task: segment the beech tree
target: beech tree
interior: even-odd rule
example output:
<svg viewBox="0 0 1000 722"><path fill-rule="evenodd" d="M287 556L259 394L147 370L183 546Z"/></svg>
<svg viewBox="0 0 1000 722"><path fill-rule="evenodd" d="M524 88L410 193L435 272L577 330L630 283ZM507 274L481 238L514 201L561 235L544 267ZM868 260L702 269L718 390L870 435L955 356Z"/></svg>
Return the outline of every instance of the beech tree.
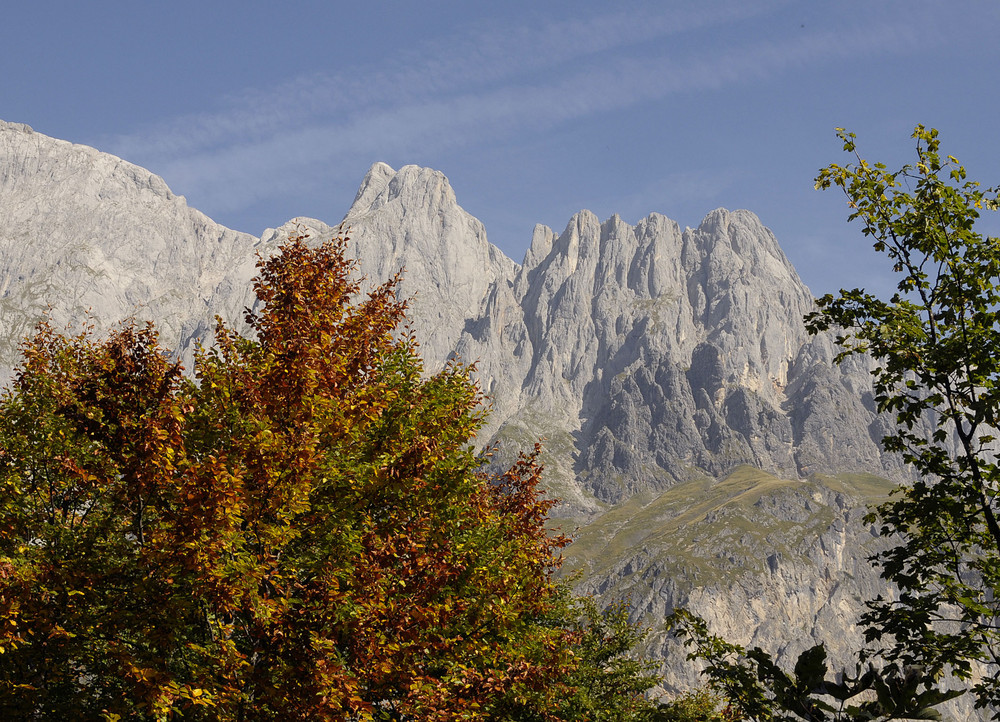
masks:
<svg viewBox="0 0 1000 722"><path fill-rule="evenodd" d="M580 605L554 577L566 539L545 529L551 501L542 497L536 447L503 475L487 476L470 444L482 421L483 399L466 366L454 363L426 377L413 335L398 332L407 304L396 297L398 278L363 294L341 239L313 248L297 237L261 264L254 286L260 307L245 314L253 334L242 336L219 321L214 346L197 350L193 379L159 345L153 326L124 325L102 340L88 330L66 337L44 322L24 345L24 362L0 404L0 716L6 719L416 720L591 719L586 703L621 710L623 720L652 709L634 683L611 691L596 683L615 670L627 649L597 655L592 648L620 640L626 631L581 618ZM628 680L642 675L626 666Z"/></svg>

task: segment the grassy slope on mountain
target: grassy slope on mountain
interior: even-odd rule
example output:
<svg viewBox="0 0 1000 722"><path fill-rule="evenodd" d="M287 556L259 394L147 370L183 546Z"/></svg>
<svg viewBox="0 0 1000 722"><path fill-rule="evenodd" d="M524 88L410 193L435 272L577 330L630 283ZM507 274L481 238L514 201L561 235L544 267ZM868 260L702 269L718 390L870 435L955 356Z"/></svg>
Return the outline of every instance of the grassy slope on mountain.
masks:
<svg viewBox="0 0 1000 722"><path fill-rule="evenodd" d="M681 483L657 495L649 493L636 496L575 531L573 544L566 550L566 571L580 571L588 578L604 576L638 550L657 567L656 575L664 574L689 588L733 581L736 577L764 572L769 556L777 554L787 561L801 559L811 543L834 523L840 503L865 504L885 498L893 483L867 474L817 475L805 480L785 480L749 466L742 466L720 481L704 478ZM632 572L641 576L645 570L636 569Z"/></svg>

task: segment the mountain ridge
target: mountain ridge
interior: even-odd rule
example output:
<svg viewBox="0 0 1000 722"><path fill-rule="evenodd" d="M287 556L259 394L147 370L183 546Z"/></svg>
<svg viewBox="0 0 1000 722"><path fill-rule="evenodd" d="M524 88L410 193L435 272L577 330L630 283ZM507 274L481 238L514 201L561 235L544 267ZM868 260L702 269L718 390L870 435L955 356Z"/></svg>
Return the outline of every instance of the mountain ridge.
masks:
<svg viewBox="0 0 1000 722"><path fill-rule="evenodd" d="M631 226L615 214L603 221L585 209L572 216L561 233L539 224L520 265L489 242L483 224L461 208L444 174L430 169L373 163L340 224L299 217L255 237L224 228L194 209L147 170L87 147L50 139L19 124L0 123L0 373L9 377L18 343L50 301L55 324L81 323L88 307L100 330L125 317L157 321L163 340L189 365L197 338L210 339L216 313L240 328L243 307L250 305L256 253L267 255L289 236L307 234L315 243L347 231L350 253L373 284L405 268L400 293L410 298L413 324L430 371L454 357L473 362L494 409L478 443L496 447L496 465L544 437L547 485L562 501L554 521L579 539L568 563L585 573L579 585L607 602L632 599L635 617L651 625L676 606L689 606L713 622L717 630L771 649L786 660L819 638L830 641L834 660L846 661L849 648L862 642L853 622L866 597L884 589L865 558L878 539L860 520L865 504L908 475L899 458L882 452L879 441L889 427L873 406L869 368L861 358L836 367L833 337L807 335L801 320L814 301L773 235L751 211L714 209L694 229L654 212ZM657 631L646 648L660 660L670 688L697 683L697 674L674 643Z"/></svg>

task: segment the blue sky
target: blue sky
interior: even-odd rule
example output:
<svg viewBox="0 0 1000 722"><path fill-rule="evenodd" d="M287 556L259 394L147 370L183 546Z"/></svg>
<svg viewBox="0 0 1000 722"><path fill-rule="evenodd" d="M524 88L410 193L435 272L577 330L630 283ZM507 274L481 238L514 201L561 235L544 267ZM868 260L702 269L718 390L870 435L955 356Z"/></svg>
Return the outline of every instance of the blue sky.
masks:
<svg viewBox="0 0 1000 722"><path fill-rule="evenodd" d="M162 175L175 192L222 224L256 234L300 214L336 223L348 208L364 173L373 161L431 166L448 175L461 205L484 222L491 240L520 262L537 221L561 230L574 212L587 207L603 218L617 212L632 224L654 210L692 227L713 207L750 208L768 225L815 294L858 284L885 291L890 281L857 229L846 224L846 202L836 191L815 192L812 181L821 166L846 160L832 129L840 125L856 132L863 155L895 166L912 159L911 131L917 123L940 128L945 152L955 155L986 185L1000 184L1000 4L993 0L938 2L919 0L619 2L284 2L179 0L169 3L34 0L5 7L0 59L0 119L31 124L37 131L112 152Z"/></svg>

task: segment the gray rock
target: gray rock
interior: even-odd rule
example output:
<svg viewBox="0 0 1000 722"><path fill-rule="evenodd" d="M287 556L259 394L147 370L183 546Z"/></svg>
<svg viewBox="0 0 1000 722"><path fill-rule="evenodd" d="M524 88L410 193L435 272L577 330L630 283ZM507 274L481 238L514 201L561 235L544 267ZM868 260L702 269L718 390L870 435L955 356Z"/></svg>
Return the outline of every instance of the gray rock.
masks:
<svg viewBox="0 0 1000 722"><path fill-rule="evenodd" d="M101 330L129 316L139 321L156 320L164 344L177 350L189 363L195 338L209 336L217 313L230 320L238 320L242 307L234 308L231 299L242 292L254 269L253 251L258 239L220 226L187 205L184 198L173 194L160 178L139 167L91 148L49 138L19 124L0 123L0 374L8 376L16 362L19 344L47 309L56 327L90 320Z"/></svg>
<svg viewBox="0 0 1000 722"><path fill-rule="evenodd" d="M27 126L0 123L0 374L10 375L20 342L48 305L56 325L92 320L101 330L126 317L155 320L165 342L189 363L196 338L210 338L215 314L240 328L257 252L267 255L289 235L307 235L315 242L346 232L361 271L375 284L404 269L401 293L411 299L411 317L430 373L454 357L477 364L478 379L492 400L493 414L478 443L497 446L497 464L544 438L547 484L562 501L556 522L578 539L568 550L568 566L583 572L581 588L607 601L629 599L636 617L653 626L676 606L687 605L736 642L764 646L786 661L817 640L826 640L836 661L862 642L854 623L864 600L886 590L865 557L883 543L861 520L864 507L908 475L899 459L882 452L878 441L892 426L874 409L868 365L861 359L836 367L831 336L808 337L801 322L813 301L770 231L749 211L712 210L697 229L685 228L656 213L631 226L616 215L602 222L587 210L574 215L561 234L539 225L521 266L488 242L483 225L460 207L444 174L413 166L373 165L340 225L299 217L256 238L225 229L185 204L156 175L107 154L33 133ZM657 630L647 650L661 658L668 688L696 683L694 671L673 642Z"/></svg>

